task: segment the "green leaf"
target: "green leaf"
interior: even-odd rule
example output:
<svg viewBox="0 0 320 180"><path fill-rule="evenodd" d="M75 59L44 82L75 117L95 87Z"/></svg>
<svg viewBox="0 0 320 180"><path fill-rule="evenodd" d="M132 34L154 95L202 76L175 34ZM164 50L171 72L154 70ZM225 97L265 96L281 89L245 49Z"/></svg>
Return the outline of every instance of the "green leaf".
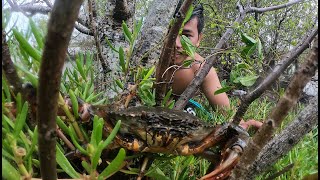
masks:
<svg viewBox="0 0 320 180"><path fill-rule="evenodd" d="M25 124L26 119L28 111L28 104L26 101L23 106L20 114L19 114L15 123L14 134L14 138L17 138L22 129Z"/></svg>
<svg viewBox="0 0 320 180"><path fill-rule="evenodd" d="M249 57L253 54L257 47L257 44L255 44L251 45L249 47L249 45L244 48L243 49L241 52L241 56L244 58L251 58Z"/></svg>
<svg viewBox="0 0 320 180"><path fill-rule="evenodd" d="M124 51L122 47L120 45L119 50L119 63L121 67L122 71L122 72L126 72L125 60Z"/></svg>
<svg viewBox="0 0 320 180"><path fill-rule="evenodd" d="M145 176L155 179L160 180L170 180L163 172L162 170L157 167L153 169L153 170L146 173Z"/></svg>
<svg viewBox="0 0 320 180"><path fill-rule="evenodd" d="M83 94L83 99L86 99L87 95L88 97L88 92L92 84L91 83L87 83L86 82L85 87Z"/></svg>
<svg viewBox="0 0 320 180"><path fill-rule="evenodd" d="M195 47L192 43L189 38L188 38L184 35L182 35L180 39L181 44L183 49L187 55L191 57L193 59L194 59L195 51L196 48Z"/></svg>
<svg viewBox="0 0 320 180"><path fill-rule="evenodd" d="M2 114L2 119L3 117L2 121L3 120L8 124L9 124L10 127L14 129L14 122L13 124L12 120L9 119L6 115Z"/></svg>
<svg viewBox="0 0 320 180"><path fill-rule="evenodd" d="M179 35L181 35L184 27L185 23L187 23L187 22L190 18L192 14L194 7L191 5L186 13L185 17L180 29L179 30Z"/></svg>
<svg viewBox="0 0 320 180"><path fill-rule="evenodd" d="M116 82L116 83L119 88L122 89L124 88L124 86L120 80L118 79L114 81Z"/></svg>
<svg viewBox="0 0 320 180"><path fill-rule="evenodd" d="M73 126L69 126L69 131L68 131L72 141L75 146L81 153L85 155L89 155L87 151L82 147L80 146L76 139L76 135L77 136L75 132L72 127Z"/></svg>
<svg viewBox="0 0 320 180"><path fill-rule="evenodd" d="M81 61L82 54L78 55L81 57L75 59L77 60L74 62L76 62L76 66L80 74L84 80L86 80L86 76L83 68L83 63Z"/></svg>
<svg viewBox="0 0 320 180"><path fill-rule="evenodd" d="M249 36L244 33L241 33L241 38L242 40L246 45L251 46L254 44L256 44L256 40Z"/></svg>
<svg viewBox="0 0 320 180"><path fill-rule="evenodd" d="M139 95L144 104L148 106L154 106L155 104L155 94L151 92L150 87L149 89L147 88L141 89L143 88L139 88Z"/></svg>
<svg viewBox="0 0 320 180"><path fill-rule="evenodd" d="M239 79L240 83L244 86L250 87L251 86L255 83L256 79L260 76L256 76L250 75L249 76L241 77Z"/></svg>
<svg viewBox="0 0 320 180"><path fill-rule="evenodd" d="M138 84L141 85L153 74L155 67L156 66L152 66L147 73L143 78L143 80Z"/></svg>
<svg viewBox="0 0 320 180"><path fill-rule="evenodd" d="M19 92L16 97L16 104L17 114L21 114L20 113L22 109L22 100L21 93Z"/></svg>
<svg viewBox="0 0 320 180"><path fill-rule="evenodd" d="M42 49L44 45L43 38L41 34L38 29L38 27L37 27L32 19L33 18L29 18L29 22L31 27L31 30L37 42L40 49Z"/></svg>
<svg viewBox="0 0 320 180"><path fill-rule="evenodd" d="M22 34L15 29L13 29L13 33L15 37L19 43L21 47L22 48L33 58L37 61L40 62L41 60L41 53L30 45L26 39L24 38Z"/></svg>
<svg viewBox="0 0 320 180"><path fill-rule="evenodd" d="M14 180L21 179L20 173L3 157L2 158L2 178L8 180Z"/></svg>
<svg viewBox="0 0 320 180"><path fill-rule="evenodd" d="M179 179L177 180L181 180L186 179L186 177L188 174L187 170L188 171L191 164L194 164L194 156L190 156L188 157L187 157L183 160L181 164L183 165L180 166L181 172L180 174L179 172Z"/></svg>
<svg viewBox="0 0 320 180"><path fill-rule="evenodd" d="M138 23L135 23L133 33L133 39L136 39L137 36L140 31L141 27L142 27L143 17L139 20L138 19Z"/></svg>
<svg viewBox="0 0 320 180"><path fill-rule="evenodd" d="M214 92L214 95L216 95L229 91L235 87L233 86L226 86L224 87L223 87L219 89Z"/></svg>
<svg viewBox="0 0 320 180"><path fill-rule="evenodd" d="M94 117L93 124L93 130L91 136L90 144L91 144L95 147L97 147L98 143L101 141L102 137L103 120L103 119L98 117L98 116L95 115Z"/></svg>
<svg viewBox="0 0 320 180"><path fill-rule="evenodd" d="M123 31L125 35L125 36L130 43L131 45L133 42L132 33L130 31L128 27L125 22L124 20L122 23L122 25Z"/></svg>
<svg viewBox="0 0 320 180"><path fill-rule="evenodd" d="M184 67L190 67L190 65L193 64L191 63L195 61L193 60L185 60L182 65Z"/></svg>
<svg viewBox="0 0 320 180"><path fill-rule="evenodd" d="M59 165L64 171L66 173L71 177L75 179L78 178L80 178L80 174L77 172L75 170L68 160L58 147L56 147L56 158L57 162Z"/></svg>
<svg viewBox="0 0 320 180"><path fill-rule="evenodd" d="M2 87L4 92L6 96L6 102L11 102L11 96L8 84L7 85L7 80L3 75L2 78L3 76L2 81Z"/></svg>
<svg viewBox="0 0 320 180"><path fill-rule="evenodd" d="M109 135L107 139L103 142L103 146L102 147L103 149L107 147L111 142L113 140L117 133L120 128L121 122L121 120L118 120L118 121L114 127L112 131Z"/></svg>
<svg viewBox="0 0 320 180"><path fill-rule="evenodd" d="M103 94L103 92L99 92L99 93L95 95L93 94L92 94L85 100L88 102L90 102L94 100L99 96Z"/></svg>
<svg viewBox="0 0 320 180"><path fill-rule="evenodd" d="M61 120L59 116L56 117L56 122L59 128L65 133L69 133L69 130L67 125Z"/></svg>
<svg viewBox="0 0 320 180"><path fill-rule="evenodd" d="M106 148L109 145L116 135L119 129L121 124L121 120L119 120L116 124L106 140L102 142L103 141L99 142L99 143L95 153L93 157L91 158L92 162L92 168L95 169L97 165L99 158L101 155L102 150Z"/></svg>
<svg viewBox="0 0 320 180"><path fill-rule="evenodd" d="M106 100L106 98L104 98L96 102L92 103L92 105L98 105L103 104Z"/></svg>
<svg viewBox="0 0 320 180"><path fill-rule="evenodd" d="M73 114L74 112L75 117L77 118L79 117L78 110L78 101L74 93L71 89L69 89L69 93L72 104Z"/></svg>
<svg viewBox="0 0 320 180"><path fill-rule="evenodd" d="M2 156L7 158L12 161L15 161L15 159L13 155L12 155L3 148L2 149Z"/></svg>
<svg viewBox="0 0 320 180"><path fill-rule="evenodd" d="M38 76L35 75L30 72L22 67L16 63L14 63L15 67L16 67L20 70L24 72L27 78L35 88L38 87Z"/></svg>
<svg viewBox="0 0 320 180"><path fill-rule="evenodd" d="M250 67L247 63L241 62L243 63L237 63L235 67L236 67L236 70L245 69L250 69Z"/></svg>
<svg viewBox="0 0 320 180"><path fill-rule="evenodd" d="M167 103L172 93L172 89L170 89L166 94L162 102L162 106L165 106Z"/></svg>
<svg viewBox="0 0 320 180"><path fill-rule="evenodd" d="M120 52L114 48L114 47L108 39L109 38L105 38L105 40L110 48L114 51L118 53Z"/></svg>
<svg viewBox="0 0 320 180"><path fill-rule="evenodd" d="M82 161L81 163L85 170L89 173L91 172L91 168L89 164L85 161Z"/></svg>
<svg viewBox="0 0 320 180"><path fill-rule="evenodd" d="M38 133L37 126L35 126L34 132L32 138L32 142L30 150L28 152L24 158L24 160L26 160L30 157L31 157L32 154L35 148L36 144L38 144Z"/></svg>
<svg viewBox="0 0 320 180"><path fill-rule="evenodd" d="M122 167L126 154L125 150L122 148L121 148L118 153L117 155L107 167L108 168L105 168L99 176L104 177L102 178L107 178L111 176L122 168Z"/></svg>

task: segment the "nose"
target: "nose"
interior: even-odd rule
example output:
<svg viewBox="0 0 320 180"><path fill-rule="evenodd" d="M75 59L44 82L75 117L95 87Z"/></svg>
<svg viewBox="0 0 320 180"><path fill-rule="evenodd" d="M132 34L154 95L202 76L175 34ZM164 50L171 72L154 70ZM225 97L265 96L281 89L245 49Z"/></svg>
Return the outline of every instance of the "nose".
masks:
<svg viewBox="0 0 320 180"><path fill-rule="evenodd" d="M176 41L176 47L177 49L181 49L182 47L180 40L180 36L177 36Z"/></svg>

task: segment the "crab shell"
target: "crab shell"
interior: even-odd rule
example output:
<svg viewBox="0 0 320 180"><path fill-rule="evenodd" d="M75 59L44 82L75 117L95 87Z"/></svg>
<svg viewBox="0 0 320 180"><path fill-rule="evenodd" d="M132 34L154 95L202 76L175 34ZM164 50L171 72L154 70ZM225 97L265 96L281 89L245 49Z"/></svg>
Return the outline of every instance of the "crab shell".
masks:
<svg viewBox="0 0 320 180"><path fill-rule="evenodd" d="M104 130L108 133L110 133L118 120L121 120L121 126L116 138L117 143L121 146L130 150L144 152L154 152L169 153L183 155L187 155L199 153L226 138L225 135L228 127L219 125L214 126L204 122L194 116L184 112L160 107L146 107L142 106L138 107L133 107L120 111L114 111L108 106L91 106L90 109L91 114L97 115L105 120Z"/></svg>

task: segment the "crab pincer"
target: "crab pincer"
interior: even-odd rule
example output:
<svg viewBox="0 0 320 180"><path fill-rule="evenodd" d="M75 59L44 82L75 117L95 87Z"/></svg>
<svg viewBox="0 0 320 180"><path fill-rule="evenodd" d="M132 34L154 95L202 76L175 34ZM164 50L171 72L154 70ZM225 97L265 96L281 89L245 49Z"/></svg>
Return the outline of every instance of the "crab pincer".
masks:
<svg viewBox="0 0 320 180"><path fill-rule="evenodd" d="M221 156L222 154L222 159L218 166L210 173L200 178L200 180L220 180L227 179L230 175L232 170L237 164L243 151L243 150L246 146L249 138L249 134L243 129L238 126L233 126L233 127L239 134L233 138L229 140L229 142L225 145L225 149L222 151Z"/></svg>

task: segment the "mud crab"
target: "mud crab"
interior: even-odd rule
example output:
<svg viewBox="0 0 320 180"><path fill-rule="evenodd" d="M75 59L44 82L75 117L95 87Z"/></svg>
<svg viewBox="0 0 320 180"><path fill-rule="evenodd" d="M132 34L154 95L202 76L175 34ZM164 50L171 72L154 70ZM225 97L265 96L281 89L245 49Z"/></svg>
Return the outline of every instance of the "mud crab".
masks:
<svg viewBox="0 0 320 180"><path fill-rule="evenodd" d="M138 152L161 153L180 155L200 155L210 148L217 146L223 147L221 162L217 166L214 171L201 178L204 179L223 179L229 176L232 169L236 164L249 136L245 130L235 124L229 123L214 126L204 122L192 115L181 111L158 107L133 107L123 110L118 111L114 110L108 106L97 106L89 105L87 111L92 115L97 115L105 120L104 132L109 134L118 120L122 121L121 127L115 139L117 145L129 150Z"/></svg>

